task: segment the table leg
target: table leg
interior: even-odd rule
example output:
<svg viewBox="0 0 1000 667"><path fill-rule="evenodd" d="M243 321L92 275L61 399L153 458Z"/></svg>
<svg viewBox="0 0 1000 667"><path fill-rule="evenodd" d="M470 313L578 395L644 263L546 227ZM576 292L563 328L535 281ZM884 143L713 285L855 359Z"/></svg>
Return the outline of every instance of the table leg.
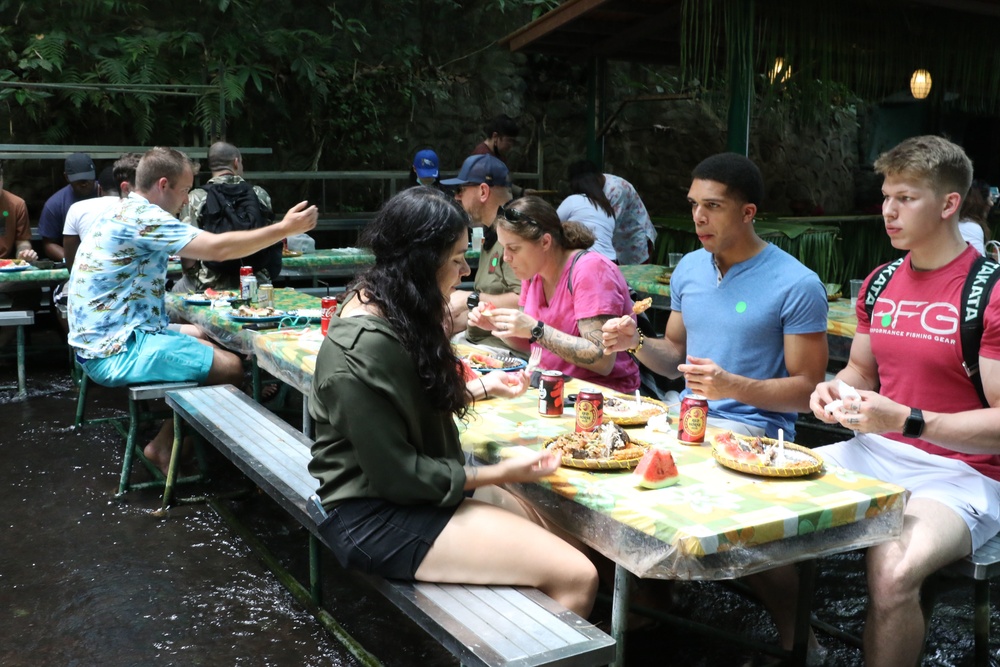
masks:
<svg viewBox="0 0 1000 667"><path fill-rule="evenodd" d="M183 423L179 413L173 412L174 436L169 465L165 483L161 508L161 512L166 512L171 502L178 466L181 456L183 437Z"/></svg>
<svg viewBox="0 0 1000 667"><path fill-rule="evenodd" d="M261 403L262 387L262 382L260 368L255 354L251 360L252 393L253 393L254 402Z"/></svg>
<svg viewBox="0 0 1000 667"><path fill-rule="evenodd" d="M306 436L312 438L312 422L308 407L308 396L303 395L302 406L302 433Z"/></svg>
<svg viewBox="0 0 1000 667"><path fill-rule="evenodd" d="M811 622L811 611L813 603L815 585L816 569L815 559L802 562L799 566L799 586L793 644L790 661L790 665L807 665L808 643Z"/></svg>
<svg viewBox="0 0 1000 667"><path fill-rule="evenodd" d="M611 667L624 667L625 649L625 633L627 629L631 578L631 573L618 563L615 568L612 610L612 622L611 635L616 643L616 657Z"/></svg>

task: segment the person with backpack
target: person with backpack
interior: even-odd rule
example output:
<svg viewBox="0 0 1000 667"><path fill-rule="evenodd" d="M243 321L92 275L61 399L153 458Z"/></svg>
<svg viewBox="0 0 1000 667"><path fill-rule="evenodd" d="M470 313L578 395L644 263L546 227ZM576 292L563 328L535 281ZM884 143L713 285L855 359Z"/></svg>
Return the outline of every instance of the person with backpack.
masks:
<svg viewBox="0 0 1000 667"><path fill-rule="evenodd" d="M257 229L271 224L274 220L271 198L262 187L248 183L243 177L244 164L239 149L231 143L220 141L212 144L208 153L208 164L212 176L204 186L190 191L188 205L180 212L181 220L202 230L217 233ZM271 283L280 276L283 245L280 241L247 257L221 262L182 259L183 277L175 283L171 291L182 293L201 292L209 288L220 290L240 290L239 270L241 266L252 266L259 284Z"/></svg>
<svg viewBox="0 0 1000 667"><path fill-rule="evenodd" d="M868 549L867 564L870 599L864 635L865 663L872 666L918 664L927 625L920 608L921 587L927 577L944 566L971 553L1000 531L1000 293L987 289L998 268L965 242L958 228L959 210L972 180L972 164L961 147L934 135L909 138L879 157L873 167L884 178L882 212L886 231L894 248L907 251L902 261L875 269L866 280L856 309L858 325L847 366L833 380L817 384L809 404L817 419L855 431L852 439L817 449L829 470L841 467L898 484L909 491L901 536ZM962 331L979 321L979 333L971 338ZM972 363L968 361L969 346L979 346Z"/></svg>

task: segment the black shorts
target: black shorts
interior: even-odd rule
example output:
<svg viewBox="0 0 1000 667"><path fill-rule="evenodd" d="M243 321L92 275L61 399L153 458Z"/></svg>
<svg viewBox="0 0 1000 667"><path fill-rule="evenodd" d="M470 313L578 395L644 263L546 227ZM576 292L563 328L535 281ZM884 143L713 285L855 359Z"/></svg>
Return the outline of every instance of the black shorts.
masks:
<svg viewBox="0 0 1000 667"><path fill-rule="evenodd" d="M329 512L329 516L318 528L343 567L394 579L413 580L415 573L432 545L454 514L459 506L441 507L426 505L402 505L375 498L362 498L343 501Z"/></svg>

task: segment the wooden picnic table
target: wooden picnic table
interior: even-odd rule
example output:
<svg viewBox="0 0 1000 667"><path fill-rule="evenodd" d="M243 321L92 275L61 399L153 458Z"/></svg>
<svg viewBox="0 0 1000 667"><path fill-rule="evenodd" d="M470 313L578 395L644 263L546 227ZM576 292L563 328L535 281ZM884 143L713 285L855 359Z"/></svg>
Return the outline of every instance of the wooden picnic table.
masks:
<svg viewBox="0 0 1000 667"><path fill-rule="evenodd" d="M564 467L541 483L510 485L510 489L536 507L545 517L616 563L615 608L627 608L627 574L648 578L703 580L731 579L780 566L862 548L894 538L901 533L905 489L843 469L827 469L807 477L787 479L756 477L723 468L713 460L710 445L689 446L678 443L675 432L663 433L637 428L632 436L672 451L682 479L678 485L655 491L640 489L629 472L584 470ZM530 390L516 399L478 401L466 423L460 423L463 445L483 460L495 461L521 447L538 448L546 439L575 430L572 407L560 418L539 417L537 390ZM260 366L308 396L322 337L317 332L277 331L255 336L256 355ZM620 620L611 633L623 647L625 614L615 614ZM566 394L580 390L580 382L568 382Z"/></svg>

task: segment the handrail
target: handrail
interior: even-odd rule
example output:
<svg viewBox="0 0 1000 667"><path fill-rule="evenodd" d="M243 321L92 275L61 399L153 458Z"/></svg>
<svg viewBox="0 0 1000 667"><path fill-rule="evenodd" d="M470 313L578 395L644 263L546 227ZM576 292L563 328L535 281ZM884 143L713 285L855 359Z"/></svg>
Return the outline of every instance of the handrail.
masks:
<svg viewBox="0 0 1000 667"><path fill-rule="evenodd" d="M0 159L17 160L50 159L63 159L73 153L86 153L92 158L100 159L119 158L122 153L131 152L144 153L153 146L118 146L96 145L60 145L38 144L0 144ZM204 146L197 147L174 147L185 153L190 157L199 158L207 157L208 147ZM274 151L269 147L240 147L241 153L251 155L270 155Z"/></svg>

